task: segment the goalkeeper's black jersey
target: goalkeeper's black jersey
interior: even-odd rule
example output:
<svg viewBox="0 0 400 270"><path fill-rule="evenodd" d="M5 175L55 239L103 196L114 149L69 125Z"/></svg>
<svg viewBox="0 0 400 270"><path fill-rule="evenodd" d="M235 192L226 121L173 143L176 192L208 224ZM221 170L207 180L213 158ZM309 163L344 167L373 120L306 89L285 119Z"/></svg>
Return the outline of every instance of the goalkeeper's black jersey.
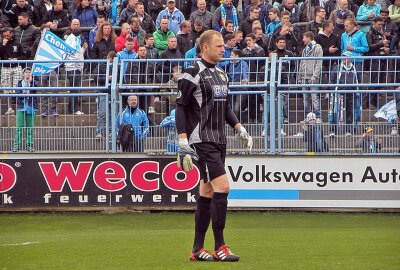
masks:
<svg viewBox="0 0 400 270"><path fill-rule="evenodd" d="M226 144L225 126L225 121L233 127L239 122L232 110L228 98L228 79L225 72L220 68L203 60L196 62L185 71L178 80L178 92L176 118L176 122L178 133L187 133L190 144L202 142L212 142L222 144Z"/></svg>

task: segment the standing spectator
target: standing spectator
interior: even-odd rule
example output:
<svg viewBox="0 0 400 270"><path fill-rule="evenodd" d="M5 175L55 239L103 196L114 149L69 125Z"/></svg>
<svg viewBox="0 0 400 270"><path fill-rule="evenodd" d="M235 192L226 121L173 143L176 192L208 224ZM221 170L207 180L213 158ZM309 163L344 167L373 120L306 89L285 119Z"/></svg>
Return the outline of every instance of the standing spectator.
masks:
<svg viewBox="0 0 400 270"><path fill-rule="evenodd" d="M140 26L145 32L146 33L152 33L157 30L156 29L155 24L151 16L145 12L144 4L142 2L138 2L135 6L135 12L133 15L134 18L138 18L139 22L140 22Z"/></svg>
<svg viewBox="0 0 400 270"><path fill-rule="evenodd" d="M118 36L115 40L115 48L116 52L118 52L122 50L125 46L125 40L128 38L132 38L134 43L134 47L133 49L136 53L139 45L137 39L132 37L130 33L131 33L131 26L127 23L123 23L121 27L121 31L120 36Z"/></svg>
<svg viewBox="0 0 400 270"><path fill-rule="evenodd" d="M194 40L198 39L203 32L204 32L203 23L200 19L196 19L198 20L195 20L194 25L190 34L191 35L191 39Z"/></svg>
<svg viewBox="0 0 400 270"><path fill-rule="evenodd" d="M275 29L281 25L280 14L279 10L276 8L271 8L269 12L269 19L270 21L267 25L265 29L265 33L269 36L272 36L273 32L274 34Z"/></svg>
<svg viewBox="0 0 400 270"><path fill-rule="evenodd" d="M110 23L106 22L104 24L100 26L97 32L96 36L94 40L94 45L91 51L90 52L90 58L93 59L106 59L107 56L109 52L114 51L115 51L114 40L115 42L116 37L115 33Z"/></svg>
<svg viewBox="0 0 400 270"><path fill-rule="evenodd" d="M33 130L36 113L38 107L37 98L33 96L28 96L26 97L17 97L16 129L16 133L14 139L13 145L12 152L16 152L19 151L22 140L23 130L26 129L26 150L29 152L34 152L34 134ZM37 84L33 81L30 68L25 68L23 71L23 79L18 82L17 86L23 88L23 90L17 90L16 93L19 94L36 94L36 90L32 89L33 87L37 87Z"/></svg>
<svg viewBox="0 0 400 270"><path fill-rule="evenodd" d="M89 36L89 46L90 50L92 48L94 44L94 40L97 33L98 29L105 21L105 17L101 15L97 16L96 27L91 30L90 29Z"/></svg>
<svg viewBox="0 0 400 270"><path fill-rule="evenodd" d="M67 11L63 9L63 4L62 0L55 0L52 9L47 11L43 17L41 24L46 24L47 27L54 33L61 38L62 38L62 33L59 31L55 31L58 29L68 27L69 23L70 23L68 19L68 13Z"/></svg>
<svg viewBox="0 0 400 270"><path fill-rule="evenodd" d="M206 1L204 0L198 0L197 3L197 7L198 9L191 14L189 19L193 27L194 27L195 22L196 20L200 20L202 22L202 26L204 30L208 30L211 29L212 25L212 21L213 15L211 12L206 9Z"/></svg>
<svg viewBox="0 0 400 270"><path fill-rule="evenodd" d="M138 55L134 49L136 44L133 38L131 37L127 37L125 41L124 48L123 50L117 53L117 56L118 58L120 64L122 59L123 60L136 59ZM128 62L124 62L123 66L122 67L122 73L125 79L128 74L126 74L127 66L128 66Z"/></svg>
<svg viewBox="0 0 400 270"><path fill-rule="evenodd" d="M368 42L367 41L366 34L358 28L354 19L346 19L344 23L345 32L341 35L341 51L342 55L345 51L350 51L352 54L352 56L361 56L369 50ZM363 59L353 59L356 66L356 71L362 71L362 65ZM361 78L361 74L359 77Z"/></svg>
<svg viewBox="0 0 400 270"><path fill-rule="evenodd" d="M69 55L66 59L69 60L76 60L81 62L67 62L64 64L67 78L69 83L69 87L82 87L82 76L84 64L82 61L84 60L84 56L85 52L88 47L87 41L83 40L82 39L79 50L74 54ZM77 115L83 115L84 113L81 108L81 98L77 96L69 97L68 109L69 113ZM81 35L81 30L73 30L71 34L77 37ZM80 92L79 90L77 91L73 91L74 94ZM67 39L69 35L64 38Z"/></svg>
<svg viewBox="0 0 400 270"><path fill-rule="evenodd" d="M359 9L357 13L356 20L359 21L368 21L373 22L374 18L380 15L381 5L376 3L376 0L365 0L363 4ZM370 25L365 25L367 26L362 26L360 29L365 33L369 32Z"/></svg>
<svg viewBox="0 0 400 270"><path fill-rule="evenodd" d="M300 16L300 10L298 5L294 3L294 0L283 0L283 2L278 8L278 9L281 13L284 11L288 11L290 14L290 21L291 23L295 23L299 22Z"/></svg>
<svg viewBox="0 0 400 270"><path fill-rule="evenodd" d="M176 35L178 47L178 49L182 54L183 56L189 50L193 47L194 41L193 39L192 41L192 36L190 35L191 31L191 25L190 21L186 20L185 20L181 23L180 30Z"/></svg>
<svg viewBox="0 0 400 270"><path fill-rule="evenodd" d="M357 142L357 146L362 148L363 153L367 153L371 154L374 153L378 153L382 148L382 139L378 138L375 137L373 133L374 129L370 127L366 127L363 134L362 133L362 138Z"/></svg>
<svg viewBox="0 0 400 270"><path fill-rule="evenodd" d="M269 15L269 11L272 6L267 2L263 3L265 2L261 0L251 0L251 4L246 6L244 10L244 16L246 19L248 15L249 17L249 11L251 7L252 6L256 6L259 10L259 15L258 19L262 24L262 29L266 29L266 25L268 25L270 21Z"/></svg>
<svg viewBox="0 0 400 270"><path fill-rule="evenodd" d="M336 22L338 18L338 14L341 13L346 13L346 18L355 18L355 16L353 12L349 9L349 4L348 0L339 0L338 3L338 8L332 11L329 16L329 20ZM328 11L327 12L328 14Z"/></svg>
<svg viewBox="0 0 400 270"><path fill-rule="evenodd" d="M389 14L388 10L381 10L380 17L383 19L384 23L383 27L384 37L385 35L386 39L391 40L393 36L397 33L398 25L394 21L393 22L389 16Z"/></svg>
<svg viewBox="0 0 400 270"><path fill-rule="evenodd" d="M340 38L345 31L344 27L344 23L347 18L347 13L345 12L338 12L337 14L337 18L335 22L334 29L334 33Z"/></svg>
<svg viewBox="0 0 400 270"><path fill-rule="evenodd" d="M349 18L355 18L354 14L356 14L358 9L358 5L352 0L328 0L324 6L326 11L327 16L330 20L334 21L330 16L336 12L343 11L347 12Z"/></svg>
<svg viewBox="0 0 400 270"><path fill-rule="evenodd" d="M92 7L89 1L90 0L77 0L76 4L76 8L73 12L72 15L72 19L78 19L80 22L81 27L95 27L98 15L96 10ZM89 40L89 31L82 31L84 36L86 40Z"/></svg>
<svg viewBox="0 0 400 270"><path fill-rule="evenodd" d="M399 23L400 21L400 0L394 0L392 5L390 5L388 9L389 11L389 15L390 19L397 23Z"/></svg>
<svg viewBox="0 0 400 270"><path fill-rule="evenodd" d="M177 134L175 116L175 109L173 109L170 114L170 115L163 119L161 123L160 122L160 127L164 128L168 128L168 135L166 136L167 140L167 145L166 149L168 154L177 153L179 152L179 146Z"/></svg>
<svg viewBox="0 0 400 270"><path fill-rule="evenodd" d="M180 10L176 8L176 4L175 0L167 0L167 7L159 13L157 17L156 24L157 30L161 25L161 20L163 19L167 19L168 21L168 26L171 31L176 35L179 30L179 29L181 22L185 20L184 16Z"/></svg>
<svg viewBox="0 0 400 270"><path fill-rule="evenodd" d="M292 52L296 55L298 55L300 40L298 39L293 31L293 25L289 22L284 22L281 27L276 30L270 39L268 49L268 51L272 51L276 50L276 40L278 36L284 36L286 40L286 49Z"/></svg>
<svg viewBox="0 0 400 270"><path fill-rule="evenodd" d="M25 54L22 46L19 42L14 39L14 33L12 28L5 28L2 33L2 39L0 45L0 60L22 60L27 58ZM10 87L16 87L18 82L22 79L22 69L19 63L12 62L7 64L3 63L1 67L1 86L5 88ZM7 102L8 108L6 115L12 115L16 113L11 107L10 102ZM6 90L5 93L9 93L11 91Z"/></svg>
<svg viewBox="0 0 400 270"><path fill-rule="evenodd" d="M151 18L152 16L153 21L155 21L160 11L164 8L165 8L165 2L162 0L148 0L149 11Z"/></svg>
<svg viewBox="0 0 400 270"><path fill-rule="evenodd" d="M224 45L225 51L224 49L223 58L229 58L231 57L231 53L235 47L236 44L235 37L233 34L227 34L224 39L225 44ZM218 66L225 70L226 70L229 68L230 62L229 60L223 60L225 61L220 61L218 64Z"/></svg>
<svg viewBox="0 0 400 270"><path fill-rule="evenodd" d="M199 39L196 39L195 46L188 51L186 53L184 56L185 59L191 59L198 58L199 56L199 43L198 45ZM184 64L184 69L186 69L193 64L193 61L185 61Z"/></svg>
<svg viewBox="0 0 400 270"><path fill-rule="evenodd" d="M229 20L228 19L225 23L225 27L221 30L221 34L224 39L227 34L233 34L235 31L234 25L233 21Z"/></svg>
<svg viewBox="0 0 400 270"><path fill-rule="evenodd" d="M311 112L309 113L308 113L306 117L305 122L303 121L300 122L300 128L303 130L304 134L304 140L307 144L307 152L328 152L329 150L328 146L324 140L324 136L323 131L320 124L318 123L318 119L315 113Z"/></svg>
<svg viewBox="0 0 400 270"><path fill-rule="evenodd" d="M48 11L52 10L53 5L53 1L49 0L39 0L34 2L34 8L36 8L39 18L39 19L38 23L40 24L43 18L43 17L47 12Z"/></svg>
<svg viewBox="0 0 400 270"><path fill-rule="evenodd" d="M240 21L239 14L236 8L232 3L232 0L223 0L222 4L215 10L212 22L212 28L217 31L220 32L226 27L226 22L228 21L232 21L233 25L233 29L231 31L232 33L239 28Z"/></svg>
<svg viewBox="0 0 400 270"><path fill-rule="evenodd" d="M317 35L322 29L322 25L325 19L326 13L324 8L322 7L315 7L314 12L315 16L315 19L311 21L310 22L305 28L305 32L309 31L313 32L314 35Z"/></svg>
<svg viewBox="0 0 400 270"><path fill-rule="evenodd" d="M310 85L315 84L320 82L322 67L322 60L318 59L311 60L301 60L300 62L298 78L300 84L305 84ZM303 40L305 47L302 52L302 57L306 58L308 57L312 58L315 57L323 57L323 51L321 45L317 44L314 40L314 34L310 31L303 34ZM303 96L305 111L306 115L307 114L313 111L317 117L317 121L320 122L321 120L321 112L320 105L319 94L313 93L312 94L304 93ZM303 91L312 90L317 90L317 87L309 86L303 86L302 89Z"/></svg>
<svg viewBox="0 0 400 270"><path fill-rule="evenodd" d="M33 44L38 37L40 36L40 32L38 28L33 25L32 24L29 19L29 15L28 14L23 12L23 13L19 14L18 18L18 22L19 26L15 28L14 32L15 36L15 39L19 41L28 59L32 59L35 57L34 56L31 51Z"/></svg>
<svg viewBox="0 0 400 270"><path fill-rule="evenodd" d="M243 32L244 36L248 36L246 35L252 33L252 23L256 20L258 20L259 14L259 8L255 6L252 6L249 11L249 16L244 20L240 23L239 30Z"/></svg>
<svg viewBox="0 0 400 270"><path fill-rule="evenodd" d="M378 16L374 20L374 22L371 27L367 34L367 38L369 50L367 55L374 56L382 56L384 57L389 55L390 47L389 49L390 42L385 36L383 31L383 27L384 23L382 18ZM371 77L371 83L376 84L383 84L387 83L387 76L388 78L387 69L387 60L383 58L378 59L370 59ZM370 94L366 102L366 106L373 110L380 106L378 103L378 94ZM373 90L382 89L386 89L386 87L379 87L375 86L370 88Z"/></svg>
<svg viewBox="0 0 400 270"><path fill-rule="evenodd" d="M137 0L129 0L128 5L127 7L122 10L119 16L119 24L121 27L124 23L128 23L129 25L130 19L133 15L134 17L135 11L135 7L138 2Z"/></svg>
<svg viewBox="0 0 400 270"><path fill-rule="evenodd" d="M229 70L228 74L229 82L235 84L248 84L249 80L249 68L247 62L242 60L238 59L243 57L243 52L238 49L233 49L230 54L230 58L235 58L230 61ZM247 95L241 95L237 94L233 96L232 101L232 107L233 111L240 120L240 113L242 109L244 110L246 106L247 99ZM240 88L241 91L245 91L247 88Z"/></svg>
<svg viewBox="0 0 400 270"><path fill-rule="evenodd" d="M246 45L243 38L243 32L239 30L236 30L234 33L236 45L235 45L237 49L243 50L246 46Z"/></svg>
<svg viewBox="0 0 400 270"><path fill-rule="evenodd" d="M179 65L182 66L183 64L182 62L170 61L167 60L170 59L183 59L184 55L177 49L177 41L176 37L169 37L168 40L168 48L160 54L159 58L161 59L165 59L167 61L163 61L162 66L162 70L163 77L162 82L166 82L168 81L174 67Z"/></svg>
<svg viewBox="0 0 400 270"><path fill-rule="evenodd" d="M173 32L167 27L169 27L169 23L168 19L165 18L161 20L159 29L155 32L153 34L155 47L158 49L158 54L161 55L161 54L168 46L168 38L173 37L175 36Z"/></svg>
<svg viewBox="0 0 400 270"><path fill-rule="evenodd" d="M263 48L265 53L265 55L269 55L268 54L269 37L265 34L262 32L262 28L260 27L253 27L253 32L251 32L255 35L256 39L256 44Z"/></svg>
<svg viewBox="0 0 400 270"><path fill-rule="evenodd" d="M139 44L140 45L144 45L145 38L146 34L146 31L143 30L140 23L139 18L137 18L133 17L132 19L131 17L131 36L137 40Z"/></svg>
<svg viewBox="0 0 400 270"><path fill-rule="evenodd" d="M14 28L18 26L18 15L24 12L28 14L31 21L34 25L38 25L40 21L39 17L36 11L33 6L29 4L24 0L16 0L16 5L13 5L8 14L10 26Z"/></svg>
<svg viewBox="0 0 400 270"><path fill-rule="evenodd" d="M146 114L143 110L139 108L138 103L138 96L132 95L127 97L127 107L123 111L119 113L116 119L116 133L118 134L120 131L120 125L131 125L133 134L133 146L131 149L127 149L126 151L133 152L137 152L141 153L144 152L144 143L147 137L149 130L149 121Z"/></svg>
<svg viewBox="0 0 400 270"><path fill-rule="evenodd" d="M154 47L154 39L153 34L146 34L145 39L145 46L148 60L149 59L158 59L158 49Z"/></svg>

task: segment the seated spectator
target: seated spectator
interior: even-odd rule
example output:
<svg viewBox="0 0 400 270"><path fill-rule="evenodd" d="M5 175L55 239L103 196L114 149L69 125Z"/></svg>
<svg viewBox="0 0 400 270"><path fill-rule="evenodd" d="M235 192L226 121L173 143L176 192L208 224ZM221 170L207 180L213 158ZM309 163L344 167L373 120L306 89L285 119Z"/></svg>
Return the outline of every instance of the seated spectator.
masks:
<svg viewBox="0 0 400 270"><path fill-rule="evenodd" d="M153 34L146 34L145 39L145 46L147 53L147 58L150 59L158 59L158 49L154 47L154 39Z"/></svg>
<svg viewBox="0 0 400 270"><path fill-rule="evenodd" d="M181 55L185 55L186 52L193 47L194 42L191 38L190 31L191 33L191 26L190 21L186 20L185 20L181 23L180 30L176 35L178 47L178 50L183 54Z"/></svg>
<svg viewBox="0 0 400 270"><path fill-rule="evenodd" d="M368 21L373 22L374 18L380 15L381 5L376 3L376 0L365 0L363 4L359 9L357 13L356 20L359 21ZM360 30L366 33L369 31L370 25L367 25L360 27Z"/></svg>
<svg viewBox="0 0 400 270"><path fill-rule="evenodd" d="M260 11L258 7L253 5L253 6L250 7L249 12L249 16L244 20L240 23L239 30L241 30L243 32L244 36L248 36L246 35L252 33L252 23L259 18L259 13Z"/></svg>
<svg viewBox="0 0 400 270"><path fill-rule="evenodd" d="M90 50L92 48L94 44L94 40L97 33L98 28L105 22L105 17L101 15L97 16L96 27L91 30L90 29L89 36L89 46Z"/></svg>
<svg viewBox="0 0 400 270"><path fill-rule="evenodd" d="M115 51L115 47L114 44L116 37L115 33L110 23L106 22L104 24L100 26L97 32L96 36L94 40L94 45L92 49L91 51L90 49L90 58L93 59L106 59L107 56L109 52L114 51Z"/></svg>
<svg viewBox="0 0 400 270"><path fill-rule="evenodd" d="M63 4L62 0L54 0L54 3L52 9L47 11L43 17L41 24L45 24L51 31L61 38L62 37L62 33L58 31L56 31L57 29L64 28L69 26L68 12L67 11L63 9Z"/></svg>
<svg viewBox="0 0 400 270"><path fill-rule="evenodd" d="M140 23L140 27L146 32L144 33L152 33L157 30L154 22L151 16L145 12L144 4L142 2L138 2L135 6L135 13L133 14L133 18L137 18L138 19ZM144 44L139 44L142 45Z"/></svg>
<svg viewBox="0 0 400 270"><path fill-rule="evenodd" d="M382 139L378 138L375 137L373 133L374 129L371 127L366 127L363 134L362 133L362 138L357 142L357 146L362 148L362 152L365 153L379 153L382 148Z"/></svg>
<svg viewBox="0 0 400 270"><path fill-rule="evenodd" d="M40 36L40 32L38 28L36 27L30 22L28 14L23 12L23 13L19 14L18 18L18 22L19 26L14 29L14 33L15 37L16 40L20 41L20 42L25 53L27 58L33 60L34 56L31 51L33 44L38 37Z"/></svg>
<svg viewBox="0 0 400 270"><path fill-rule="evenodd" d="M236 8L232 3L232 0L223 0L222 4L214 11L214 14L212 22L212 28L217 31L222 33L222 29L226 28L226 22L231 20L233 24L233 28L228 32L232 33L239 28L240 21L239 16L239 14Z"/></svg>
<svg viewBox="0 0 400 270"><path fill-rule="evenodd" d="M149 132L149 121L146 114L143 110L139 108L138 97L134 95L130 95L132 96L128 96L127 101L128 105L123 111L119 113L116 119L116 131L117 135L121 131L122 125L132 125L133 141L131 146L126 149L123 149L124 152L140 152L140 153L144 151L144 143L146 139Z"/></svg>
<svg viewBox="0 0 400 270"><path fill-rule="evenodd" d="M16 5L13 5L8 14L10 26L14 28L18 26L18 15L24 12L28 14L31 21L34 25L38 25L40 22L40 20L35 8L24 0L16 0Z"/></svg>
<svg viewBox="0 0 400 270"><path fill-rule="evenodd" d="M265 32L268 36L272 36L273 32L274 34L275 29L281 25L280 14L279 10L276 8L271 8L269 11L269 18L270 22L268 23L266 27Z"/></svg>
<svg viewBox="0 0 400 270"><path fill-rule="evenodd" d="M167 61L170 59L183 59L184 57L182 53L177 49L177 41L176 37L169 37L168 40L168 47L165 51L160 54L160 59L164 59L167 60L163 62L161 67L162 69L161 71L163 75L162 78L162 82L167 82L168 80L171 75L173 67L180 65L184 65L183 64L182 62L172 61Z"/></svg>
<svg viewBox="0 0 400 270"><path fill-rule="evenodd" d="M160 56L162 52L167 49L168 45L168 38L173 37L175 36L173 32L168 28L168 23L169 25L168 19L161 19L160 26L160 27L157 31L153 33L154 41L154 46L158 49L158 53Z"/></svg>
<svg viewBox="0 0 400 270"><path fill-rule="evenodd" d="M175 0L167 0L167 7L159 13L157 17L156 24L157 29L160 28L161 20L163 19L167 19L168 21L168 27L174 34L175 35L178 33L180 25L185 19L184 15L182 13L179 9L176 8L176 4Z"/></svg>
<svg viewBox="0 0 400 270"><path fill-rule="evenodd" d="M198 9L191 14L189 19L194 29L196 20L200 20L202 23L202 29L207 30L211 29L212 25L212 21L213 15L211 12L206 9L206 1L204 0L198 0L197 3L197 7Z"/></svg>
<svg viewBox="0 0 400 270"><path fill-rule="evenodd" d="M76 10L75 8L72 14L72 19L78 19L80 22L81 27L95 27L98 15L96 10L92 7L89 1L90 0L77 0L76 5ZM87 41L88 39L89 41L89 31L82 31L83 35Z"/></svg>
<svg viewBox="0 0 400 270"><path fill-rule="evenodd" d="M137 40L139 45L144 45L146 33L146 31L141 28L141 26L140 22L138 18L133 17L132 19L131 17L131 36ZM151 31L150 33L152 33Z"/></svg>
<svg viewBox="0 0 400 270"><path fill-rule="evenodd" d="M137 39L131 36L131 26L127 23L123 23L121 27L121 34L115 40L115 46L116 52L122 51L125 46L125 40L128 38L132 38L132 39L134 43L134 47L133 49L136 53L138 48L138 43Z"/></svg>
<svg viewBox="0 0 400 270"><path fill-rule="evenodd" d="M121 27L124 23L128 23L129 24L131 18L135 13L135 7L138 2L137 0L129 0L128 5L127 7L122 10L119 16L119 24Z"/></svg>
<svg viewBox="0 0 400 270"><path fill-rule="evenodd" d="M300 122L300 127L304 134L304 140L307 144L307 152L329 152L329 148L324 139L324 134L320 124L318 124L316 114L312 112L309 112L306 117L305 122L303 121Z"/></svg>
<svg viewBox="0 0 400 270"><path fill-rule="evenodd" d="M33 96L28 96L26 97L17 97L16 129L16 133L14 139L12 151L14 153L20 150L20 146L22 142L23 131L26 130L26 150L29 152L34 152L34 134L33 129L36 116L36 113L38 109L38 105L37 98ZM16 93L19 94L36 94L36 90L33 88L38 86L32 78L31 71L30 67L23 70L23 79L18 82L17 87L23 88L23 90L17 90Z"/></svg>
<svg viewBox="0 0 400 270"><path fill-rule="evenodd" d="M284 11L288 11L290 15L290 21L291 23L295 23L299 22L300 16L300 11L299 6L294 3L294 0L283 0L282 4L278 7L278 9L281 13Z"/></svg>

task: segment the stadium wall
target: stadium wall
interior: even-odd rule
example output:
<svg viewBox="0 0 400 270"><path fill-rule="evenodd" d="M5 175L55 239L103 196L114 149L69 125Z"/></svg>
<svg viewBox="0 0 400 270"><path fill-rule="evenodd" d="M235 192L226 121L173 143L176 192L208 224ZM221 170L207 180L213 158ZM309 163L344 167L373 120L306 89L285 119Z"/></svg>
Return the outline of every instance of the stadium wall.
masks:
<svg viewBox="0 0 400 270"><path fill-rule="evenodd" d="M176 165L175 158L170 156L154 157L142 155L66 155L61 158L55 155L38 156L34 158L24 155L4 156L0 163L0 196L1 202L0 211L39 210L63 211L117 209L146 210L171 210L194 209L199 175L197 168L188 173L180 172ZM234 209L244 209L319 208L323 210L338 208L346 211L351 208L366 209L400 209L400 170L398 158L390 157L321 157L309 156L305 157L285 156L276 157L256 156L227 156L226 169L232 187L229 199L229 208Z"/></svg>

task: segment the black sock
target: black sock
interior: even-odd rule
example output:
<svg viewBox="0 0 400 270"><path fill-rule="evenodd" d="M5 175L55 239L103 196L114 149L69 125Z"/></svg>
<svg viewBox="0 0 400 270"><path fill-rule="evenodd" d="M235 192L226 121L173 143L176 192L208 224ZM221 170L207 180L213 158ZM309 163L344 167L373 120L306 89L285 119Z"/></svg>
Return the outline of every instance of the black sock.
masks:
<svg viewBox="0 0 400 270"><path fill-rule="evenodd" d="M204 247L204 242L206 233L208 229L210 221L210 207L212 199L200 196L198 200L197 201L197 207L195 217L195 235L193 248L193 252L197 252L198 251L202 248Z"/></svg>
<svg viewBox="0 0 400 270"><path fill-rule="evenodd" d="M224 240L223 231L225 227L227 207L227 198L228 194L226 193L222 193L214 192L214 193L211 204L211 208L212 226L214 236L215 244L215 250L217 250L220 246L225 244Z"/></svg>

